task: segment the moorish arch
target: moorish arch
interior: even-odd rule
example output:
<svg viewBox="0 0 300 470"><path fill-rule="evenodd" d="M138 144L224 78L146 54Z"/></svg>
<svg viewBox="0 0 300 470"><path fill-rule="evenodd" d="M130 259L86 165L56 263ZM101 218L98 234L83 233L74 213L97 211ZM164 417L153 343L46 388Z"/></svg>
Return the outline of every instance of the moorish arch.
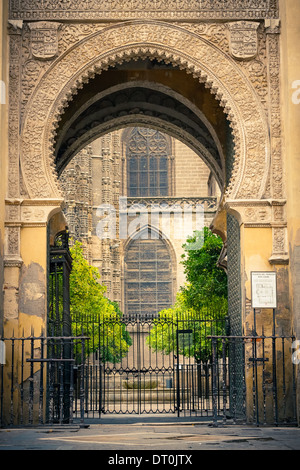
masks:
<svg viewBox="0 0 300 470"><path fill-rule="evenodd" d="M128 126L140 125L144 127L148 126L157 130L162 129L168 134L181 140L192 148L207 164L215 176L220 187L224 187L225 173L225 163L224 152L216 131L202 112L189 100L184 98L169 87L149 81L139 80L132 80L109 88L95 95L82 106L77 106L75 112L68 110L69 117L59 125L55 142L55 166L59 175L74 155L96 138L112 130Z"/></svg>
<svg viewBox="0 0 300 470"><path fill-rule="evenodd" d="M284 245L274 235L283 236L284 227L271 227L274 205L283 207L282 200L275 204L265 197L272 197L270 140L267 115L255 88L237 60L205 37L177 25L156 21L143 21L137 20L107 26L79 40L51 62L37 81L24 108L20 125L20 164L24 199L20 210L22 227L28 229L22 237L20 227L6 229L12 234L20 237L10 262L20 265L30 229L42 232L47 225L50 213L59 212L63 203L63 197L58 184L58 175L76 153L94 139L117 129L137 126L154 128L179 139L197 153L211 169L223 195L219 211L213 223L213 229L226 241L226 213L237 214L240 226L245 221L251 226L266 227L273 236L273 246L278 246L274 259L283 258ZM45 319L47 308L46 294L41 294L45 301ZM46 267L46 251L43 247L44 263ZM12 143L12 155L15 147Z"/></svg>
<svg viewBox="0 0 300 470"><path fill-rule="evenodd" d="M254 90L249 81L232 58L204 38L178 26L152 21L147 22L137 21L113 25L91 35L71 48L53 63L37 85L27 106L21 131L22 137L22 150L21 165L25 187L30 198L54 198L59 196L53 159L56 131L62 116L80 89L94 77L116 64L139 58L150 58L167 62L186 71L210 89L226 112L234 137L235 157L231 180L227 186L227 194L231 199L242 198L260 199L264 193L269 172L270 155L269 150L269 139L265 114ZM256 178L252 178L254 165ZM107 126L102 132L110 130Z"/></svg>

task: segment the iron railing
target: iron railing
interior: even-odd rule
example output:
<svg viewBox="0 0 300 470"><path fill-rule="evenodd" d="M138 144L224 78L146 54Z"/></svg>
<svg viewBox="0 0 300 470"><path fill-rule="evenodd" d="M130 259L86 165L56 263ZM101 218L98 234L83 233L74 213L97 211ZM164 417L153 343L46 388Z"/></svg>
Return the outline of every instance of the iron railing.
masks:
<svg viewBox="0 0 300 470"><path fill-rule="evenodd" d="M192 351L196 333L191 326L184 328L176 323L170 321L171 335L165 330L166 345L174 340L176 350L154 351L155 340L150 349L147 339L154 326L153 321L122 323L123 338L128 333L132 339L126 355L116 360L102 349L95 346L95 339L90 336L52 337L31 335L22 337L0 338L2 361L0 368L0 426L86 423L91 418L100 418L103 413L133 414L158 413L173 413L178 415L206 417L215 425L229 423L252 423L256 425L297 425L296 393L296 367L292 360L293 336L246 335L242 336L206 335L211 349L211 357L204 360L188 354L188 350ZM108 326L112 328L112 324L102 326L102 335ZM239 361L231 360L238 355ZM163 328L167 323L160 323Z"/></svg>
<svg viewBox="0 0 300 470"><path fill-rule="evenodd" d="M85 347L86 337L48 337L43 334L35 336L33 332L30 336L4 338L0 338L4 352L0 367L0 426L36 425L73 423L74 414L74 403L79 403L80 417L83 422L84 384L83 379L79 384L76 380L76 372L84 367ZM81 361L77 364L74 355L75 350L78 358L80 353Z"/></svg>
<svg viewBox="0 0 300 470"><path fill-rule="evenodd" d="M227 336L211 336L213 355L212 393L213 403L213 421L216 426L221 415L223 424L245 422L257 425L297 425L296 391L296 367L292 360L292 352L295 336L273 335L267 336L263 335ZM234 358L238 353L242 358L242 367L239 366L239 362L231 361L228 365L228 357L230 357L230 350ZM223 409L221 413L218 401L220 396L220 389L223 396ZM224 371L222 376L220 370Z"/></svg>

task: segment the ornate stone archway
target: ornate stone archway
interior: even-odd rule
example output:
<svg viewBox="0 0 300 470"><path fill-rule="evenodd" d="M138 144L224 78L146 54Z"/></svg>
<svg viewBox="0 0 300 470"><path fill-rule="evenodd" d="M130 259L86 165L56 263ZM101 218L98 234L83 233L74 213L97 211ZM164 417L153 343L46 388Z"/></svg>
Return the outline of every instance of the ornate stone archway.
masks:
<svg viewBox="0 0 300 470"><path fill-rule="evenodd" d="M235 148L235 161L231 179L226 192L232 198L250 198L260 199L265 192L270 162L270 147L266 119L263 109L253 88L237 64L225 53L202 37L177 26L150 21L146 22L138 21L114 25L91 35L71 48L54 62L38 83L26 107L22 129L22 154L21 161L24 183L30 198L44 198L55 197L59 195L55 179L53 164L53 141L56 127L63 111L78 89L93 76L112 65L134 58L147 57L162 59L182 68L206 84L216 96L227 115L233 129ZM255 166L256 178L252 178L253 165Z"/></svg>
<svg viewBox="0 0 300 470"><path fill-rule="evenodd" d="M125 64L131 60L148 59L160 61L184 71L210 91L227 117L233 137L234 157L230 163L230 178L223 182L224 196L219 216L215 219L214 228L226 238L226 224L222 215L224 210L238 214L239 223L250 228L263 228L271 232L273 250L269 254L269 260L274 263L286 263L284 187L282 182L281 143L277 106L278 96L275 56L278 52L277 37L278 30L276 22L267 21L265 27L257 22L249 23L252 29L251 56L248 49L236 52L232 40L231 23L193 26L187 23L176 24L149 20L138 20L109 25L77 25L75 34L72 26L46 22L31 23L11 22L11 64L10 109L11 113L9 179L7 206L6 239L6 266L18 269L22 263L23 256L21 231L27 232L22 229L46 230L49 213L59 209L63 200L59 189L54 159L57 130L66 111L81 89L95 77L118 64ZM162 124L172 133L172 123L139 115L131 115L130 124L154 125L159 128ZM53 40L50 53L36 44L33 32L40 31L41 35L50 30ZM109 123L102 124L96 131L101 134L124 124L124 118L117 117ZM12 302L10 306L14 319L18 314L17 302ZM191 106L183 95L182 102L193 113L195 107ZM270 105L266 99L270 92L276 105ZM249 27L243 22L238 22L239 29ZM181 135L188 144L189 132ZM19 76L21 70L19 60L22 64L23 77ZM19 176L19 153L21 171ZM20 126L20 136L17 130Z"/></svg>

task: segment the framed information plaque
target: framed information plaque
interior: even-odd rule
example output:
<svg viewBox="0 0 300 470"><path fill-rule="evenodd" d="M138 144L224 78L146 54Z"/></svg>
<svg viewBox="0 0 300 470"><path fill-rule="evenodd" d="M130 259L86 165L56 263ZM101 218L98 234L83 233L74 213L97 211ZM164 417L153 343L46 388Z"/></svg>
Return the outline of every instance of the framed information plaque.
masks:
<svg viewBox="0 0 300 470"><path fill-rule="evenodd" d="M251 278L252 300L252 308L268 308L273 309L277 308L277 277L275 272L251 272Z"/></svg>

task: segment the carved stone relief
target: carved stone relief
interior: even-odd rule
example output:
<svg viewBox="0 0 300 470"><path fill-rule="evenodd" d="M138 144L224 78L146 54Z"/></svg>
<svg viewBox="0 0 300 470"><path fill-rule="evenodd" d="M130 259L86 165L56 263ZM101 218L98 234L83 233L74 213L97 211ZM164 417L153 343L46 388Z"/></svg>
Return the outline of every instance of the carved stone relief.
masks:
<svg viewBox="0 0 300 470"><path fill-rule="evenodd" d="M42 0L10 0L10 19L22 19L35 20L46 19L67 20L82 19L105 21L111 19L126 20L139 18L172 20L199 19L248 19L274 18L278 17L278 0L172 0L154 0L150 2L146 0L97 0Z"/></svg>
<svg viewBox="0 0 300 470"><path fill-rule="evenodd" d="M34 58L41 59L51 59L57 55L58 51L58 30L61 25L60 23L50 22L38 22L34 23L29 23L29 27L31 31L31 51Z"/></svg>
<svg viewBox="0 0 300 470"><path fill-rule="evenodd" d="M9 41L10 55L9 78L10 82L9 97L9 116L10 116L8 129L9 137L9 157L8 180L8 197L19 197L19 157L20 147L19 132L20 100L20 93L21 53L21 40L22 42L21 29L16 25L10 25L9 28L10 39Z"/></svg>
<svg viewBox="0 0 300 470"><path fill-rule="evenodd" d="M239 21L234 22L227 24L230 34L230 52L234 58L239 59L251 59L256 57L258 50L258 41L257 30L259 26L259 22Z"/></svg>

